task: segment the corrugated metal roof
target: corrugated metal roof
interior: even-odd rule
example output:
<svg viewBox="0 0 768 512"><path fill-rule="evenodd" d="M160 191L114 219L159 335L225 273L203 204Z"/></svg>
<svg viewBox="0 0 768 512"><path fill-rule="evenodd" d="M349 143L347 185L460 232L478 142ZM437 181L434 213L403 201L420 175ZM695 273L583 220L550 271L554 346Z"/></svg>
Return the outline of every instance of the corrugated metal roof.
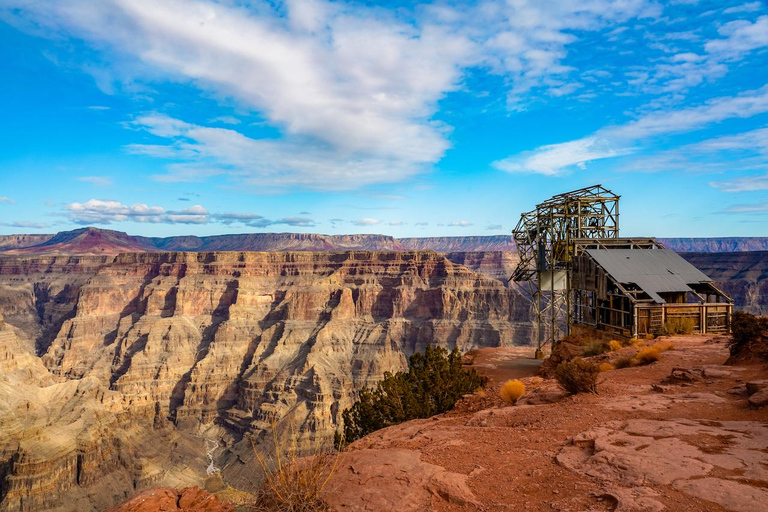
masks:
<svg viewBox="0 0 768 512"><path fill-rule="evenodd" d="M586 252L616 281L620 283L635 283L655 301L662 304L666 302L657 294L665 292L683 292L694 291L687 285L704 282L711 282L711 279L672 250L662 249L590 249Z"/></svg>

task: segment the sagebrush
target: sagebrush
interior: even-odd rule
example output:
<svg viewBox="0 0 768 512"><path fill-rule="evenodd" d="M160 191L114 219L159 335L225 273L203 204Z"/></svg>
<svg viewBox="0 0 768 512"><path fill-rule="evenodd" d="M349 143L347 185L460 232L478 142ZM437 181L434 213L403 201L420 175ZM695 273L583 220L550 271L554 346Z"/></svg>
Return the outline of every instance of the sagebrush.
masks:
<svg viewBox="0 0 768 512"><path fill-rule="evenodd" d="M636 354L633 359L633 365L645 365L650 364L660 359L660 348L653 346L648 346L640 349Z"/></svg>
<svg viewBox="0 0 768 512"><path fill-rule="evenodd" d="M354 441L376 430L412 419L425 418L448 411L453 407L458 399L483 387L488 379L477 374L475 370L463 368L461 354L456 348L450 354L445 348L430 345L426 347L425 354L415 353L410 357L408 372L385 373L383 380L373 389L365 387L360 392L358 401L351 407L342 412L343 433L335 435L337 447Z"/></svg>
<svg viewBox="0 0 768 512"><path fill-rule="evenodd" d="M757 317L749 313L737 311L733 313L731 324L732 337L729 343L729 349L732 356L743 355L741 354L755 355L768 360L768 318L764 317Z"/></svg>
<svg viewBox="0 0 768 512"><path fill-rule="evenodd" d="M321 495L339 465L342 454L319 443L314 446L312 453L305 457L301 457L298 448L298 441L294 432L287 446L280 440L275 423L272 427L274 450L273 457L266 458L254 447L254 451L264 474L264 479L256 494L256 498L252 510L259 512L325 512L330 510Z"/></svg>
<svg viewBox="0 0 768 512"><path fill-rule="evenodd" d="M516 403L518 399L525 395L526 387L524 383L516 378L505 382L500 389L500 395L505 402L512 404Z"/></svg>
<svg viewBox="0 0 768 512"><path fill-rule="evenodd" d="M671 317L666 320L664 327L664 331L668 334L672 335L679 334L691 334L695 327L695 319L688 317Z"/></svg>
<svg viewBox="0 0 768 512"><path fill-rule="evenodd" d="M579 357L560 363L555 369L555 377L559 384L568 392L572 394L583 392L597 393L597 380L600 370L598 366Z"/></svg>

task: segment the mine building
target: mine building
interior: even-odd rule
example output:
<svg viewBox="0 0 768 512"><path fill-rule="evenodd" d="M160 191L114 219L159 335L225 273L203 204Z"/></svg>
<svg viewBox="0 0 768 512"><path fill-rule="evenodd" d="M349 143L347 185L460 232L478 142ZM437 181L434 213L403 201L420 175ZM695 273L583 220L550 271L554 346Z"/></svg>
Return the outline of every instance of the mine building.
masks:
<svg viewBox="0 0 768 512"><path fill-rule="evenodd" d="M523 214L513 233L520 260L511 279L521 286L532 301L538 329L539 349L546 343L554 343L564 334L568 335L575 324L629 338L681 330L702 333L729 333L733 301L713 283L711 279L679 255L652 238L620 238L619 233L619 196L598 185L555 196L536 206L535 210Z"/></svg>

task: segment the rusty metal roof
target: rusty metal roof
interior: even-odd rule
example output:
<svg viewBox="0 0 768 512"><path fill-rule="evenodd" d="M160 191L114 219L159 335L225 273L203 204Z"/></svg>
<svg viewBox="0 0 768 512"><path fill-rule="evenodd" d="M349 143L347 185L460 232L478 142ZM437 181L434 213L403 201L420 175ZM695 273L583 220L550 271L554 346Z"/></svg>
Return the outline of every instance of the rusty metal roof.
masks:
<svg viewBox="0 0 768 512"><path fill-rule="evenodd" d="M662 304L667 302L657 294L665 292L686 292L693 291L688 285L709 282L713 282L710 278L672 250L664 249L590 249L586 251L615 281L622 283L634 283L644 291L655 301Z"/></svg>

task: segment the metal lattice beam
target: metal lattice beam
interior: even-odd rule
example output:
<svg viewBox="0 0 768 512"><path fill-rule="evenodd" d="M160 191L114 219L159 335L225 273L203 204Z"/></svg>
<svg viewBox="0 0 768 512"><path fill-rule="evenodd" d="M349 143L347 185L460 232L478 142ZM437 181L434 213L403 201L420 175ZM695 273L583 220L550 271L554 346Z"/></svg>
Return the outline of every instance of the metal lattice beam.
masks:
<svg viewBox="0 0 768 512"><path fill-rule="evenodd" d="M591 240L606 241L619 238L619 196L599 184L555 196L537 205L534 210L522 214L513 234L518 252L519 262L510 280L516 282L532 301L536 320L539 352L546 343L554 344L561 335L569 333L572 320L572 290L571 283L572 263L578 247Z"/></svg>

